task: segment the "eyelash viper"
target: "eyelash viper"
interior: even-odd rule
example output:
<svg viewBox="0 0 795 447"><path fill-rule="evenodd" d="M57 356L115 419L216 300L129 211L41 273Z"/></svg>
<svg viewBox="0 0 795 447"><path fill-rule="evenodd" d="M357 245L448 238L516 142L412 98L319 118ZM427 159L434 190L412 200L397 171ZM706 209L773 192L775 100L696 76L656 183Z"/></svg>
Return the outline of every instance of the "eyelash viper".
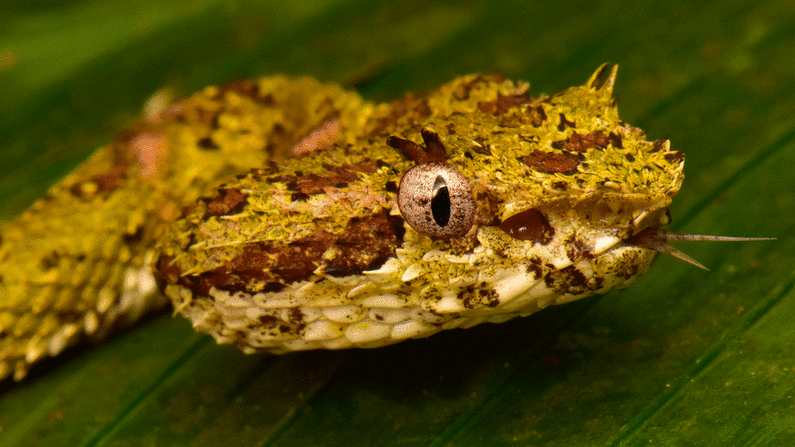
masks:
<svg viewBox="0 0 795 447"><path fill-rule="evenodd" d="M666 244L667 207L682 185L684 157L665 140L647 141L643 131L620 121L612 94L617 71L604 65L585 84L551 96L530 97L527 84L484 75L462 76L423 96L408 95L389 104L373 104L338 86L304 78L270 77L206 89L182 101L149 114L96 153L17 218L0 226L0 377L23 378L33 364L86 337L98 338L169 301L200 330L249 352L381 346L451 328L501 321L625 285L647 270L659 251L672 251Z"/></svg>

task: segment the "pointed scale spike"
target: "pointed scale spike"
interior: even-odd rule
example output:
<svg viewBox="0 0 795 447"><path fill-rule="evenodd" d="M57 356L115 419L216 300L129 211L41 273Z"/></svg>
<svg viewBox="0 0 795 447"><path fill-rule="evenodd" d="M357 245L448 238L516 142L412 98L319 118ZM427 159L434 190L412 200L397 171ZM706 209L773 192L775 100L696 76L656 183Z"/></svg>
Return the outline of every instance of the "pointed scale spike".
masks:
<svg viewBox="0 0 795 447"><path fill-rule="evenodd" d="M585 86L596 90L607 97L612 97L613 89L616 81L618 65L614 65L610 70L610 74L605 77L608 67L607 62L598 68L591 76L586 83Z"/></svg>
<svg viewBox="0 0 795 447"><path fill-rule="evenodd" d="M604 63L593 73L585 84L585 86L590 88L597 89L602 85L602 79L601 79L603 75L607 69L609 63Z"/></svg>
<svg viewBox="0 0 795 447"><path fill-rule="evenodd" d="M613 90L617 76L618 65L617 64L612 67L609 75L600 88L600 90L604 95L611 98L613 94Z"/></svg>

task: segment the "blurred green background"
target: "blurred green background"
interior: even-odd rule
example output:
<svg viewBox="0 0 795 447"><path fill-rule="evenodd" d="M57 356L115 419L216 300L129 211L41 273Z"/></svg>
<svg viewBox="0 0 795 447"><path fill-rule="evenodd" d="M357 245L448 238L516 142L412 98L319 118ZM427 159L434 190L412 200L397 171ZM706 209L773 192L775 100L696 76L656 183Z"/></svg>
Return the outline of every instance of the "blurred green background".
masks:
<svg viewBox="0 0 795 447"><path fill-rule="evenodd" d="M409 91L424 92L455 76L471 72L495 72L531 82L533 93L552 93L583 82L603 61L620 64L616 93L623 119L687 153L686 181L672 208L675 230L712 234L779 237L774 242L681 244L682 249L711 268L709 273L669 258L661 258L648 274L626 290L546 310L523 320L456 331L373 351L314 352L282 356L245 356L191 330L188 323L162 314L100 346L75 349L38 367L23 384L0 383L0 446L162 446L543 445L548 446L595 445L795 445L795 320L793 210L795 199L795 21L792 2L631 2L417 1L311 0L290 2L109 0L104 2L2 2L0 17L0 219L17 214L95 149L132 121L149 95L166 86L185 96L209 84L276 73L305 74L346 85L375 100L392 100Z"/></svg>

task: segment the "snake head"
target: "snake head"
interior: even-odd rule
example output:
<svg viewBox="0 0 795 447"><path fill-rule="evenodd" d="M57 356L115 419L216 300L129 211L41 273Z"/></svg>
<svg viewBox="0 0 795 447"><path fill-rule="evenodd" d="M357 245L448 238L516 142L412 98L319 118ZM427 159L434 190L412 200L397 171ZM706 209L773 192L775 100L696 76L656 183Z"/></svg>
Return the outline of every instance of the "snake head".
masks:
<svg viewBox="0 0 795 447"><path fill-rule="evenodd" d="M620 120L612 94L617 69L603 66L585 84L551 96L530 97L528 85L486 75L462 76L423 96L409 95L392 103L370 106L351 121L360 126L336 125L334 142L320 150L302 148L300 157L275 162L241 176L186 209L163 242L156 268L158 282L180 313L222 343L236 343L246 352L376 347L453 328L499 321L626 285L647 270L661 249L643 235L660 234L669 221L667 207L682 185L684 157L665 140L648 141L643 131Z"/></svg>

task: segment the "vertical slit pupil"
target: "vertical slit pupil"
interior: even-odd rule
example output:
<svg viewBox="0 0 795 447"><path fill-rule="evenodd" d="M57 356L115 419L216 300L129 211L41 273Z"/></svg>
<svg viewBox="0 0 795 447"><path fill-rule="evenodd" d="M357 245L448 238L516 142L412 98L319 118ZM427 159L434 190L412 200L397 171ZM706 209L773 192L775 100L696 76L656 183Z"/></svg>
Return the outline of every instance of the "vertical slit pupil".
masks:
<svg viewBox="0 0 795 447"><path fill-rule="evenodd" d="M445 227L449 222L451 211L451 205L449 191L443 176L437 176L433 186L433 196L431 202L431 212L435 222L441 227Z"/></svg>

